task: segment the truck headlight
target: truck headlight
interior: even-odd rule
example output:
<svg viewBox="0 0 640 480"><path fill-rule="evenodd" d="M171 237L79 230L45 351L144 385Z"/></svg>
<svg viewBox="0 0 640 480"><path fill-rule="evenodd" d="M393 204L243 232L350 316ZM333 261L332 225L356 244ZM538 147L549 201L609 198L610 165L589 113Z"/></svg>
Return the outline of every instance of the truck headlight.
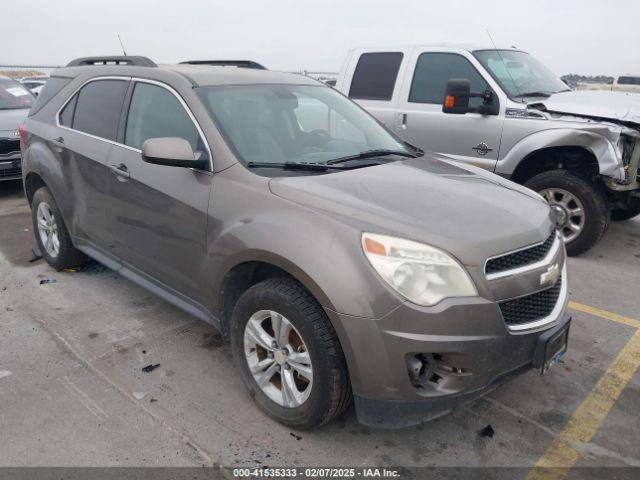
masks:
<svg viewBox="0 0 640 480"><path fill-rule="evenodd" d="M366 257L379 275L396 291L408 300L416 304L424 306L433 306L445 298L454 297L468 297L477 296L477 291L471 279L465 269L452 257L444 251L428 245L404 239L389 236L370 233L362 233L362 247Z"/></svg>

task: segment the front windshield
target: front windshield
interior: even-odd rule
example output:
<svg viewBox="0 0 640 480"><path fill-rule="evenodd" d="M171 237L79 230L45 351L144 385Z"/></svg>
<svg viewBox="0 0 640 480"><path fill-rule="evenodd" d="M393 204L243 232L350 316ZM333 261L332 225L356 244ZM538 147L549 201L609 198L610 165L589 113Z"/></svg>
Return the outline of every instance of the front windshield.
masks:
<svg viewBox="0 0 640 480"><path fill-rule="evenodd" d="M30 92L23 86L19 83L10 79L6 79L0 78L0 109L13 109L30 108L34 100L34 98Z"/></svg>
<svg viewBox="0 0 640 480"><path fill-rule="evenodd" d="M474 55L506 92L512 98L518 98L542 96L542 97L570 89L543 64L530 55L524 52L508 50L483 50L474 52Z"/></svg>
<svg viewBox="0 0 640 480"><path fill-rule="evenodd" d="M324 164L336 159L372 150L408 151L404 145L358 106L329 87L286 85L258 85L203 87L198 89L198 93L228 140L245 164L317 163Z"/></svg>

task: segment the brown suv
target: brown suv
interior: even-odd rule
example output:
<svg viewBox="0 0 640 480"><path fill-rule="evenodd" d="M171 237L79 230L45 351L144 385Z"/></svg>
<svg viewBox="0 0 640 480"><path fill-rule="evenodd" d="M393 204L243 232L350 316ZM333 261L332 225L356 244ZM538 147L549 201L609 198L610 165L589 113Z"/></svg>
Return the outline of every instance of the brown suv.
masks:
<svg viewBox="0 0 640 480"><path fill-rule="evenodd" d="M547 205L536 193L492 174L442 157L429 156L394 136L365 111L332 88L304 76L238 67L183 64L159 67L144 57L82 58L53 73L23 128L24 187L32 209L37 241L47 262L56 269L71 267L89 256L221 330L230 339L238 369L256 402L276 420L295 427L313 427L341 414L354 396L358 418L369 425L407 426L446 412L532 366L545 370L565 352L568 329L565 249Z"/></svg>

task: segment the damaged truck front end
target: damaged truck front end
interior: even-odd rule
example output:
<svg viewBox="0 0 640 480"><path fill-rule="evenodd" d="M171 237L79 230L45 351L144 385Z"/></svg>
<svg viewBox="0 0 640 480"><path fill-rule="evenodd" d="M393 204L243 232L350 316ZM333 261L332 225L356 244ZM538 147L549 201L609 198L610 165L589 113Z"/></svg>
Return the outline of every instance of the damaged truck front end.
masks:
<svg viewBox="0 0 640 480"><path fill-rule="evenodd" d="M592 152L598 163L598 171L610 202L614 220L618 219L614 213L618 210L627 210L629 215L640 213L640 108L634 105L637 101L632 95L613 92L568 92L553 96L543 102L528 105L528 109L534 109L544 112L548 119L562 125L571 122L572 127L568 134L567 144L580 145Z"/></svg>

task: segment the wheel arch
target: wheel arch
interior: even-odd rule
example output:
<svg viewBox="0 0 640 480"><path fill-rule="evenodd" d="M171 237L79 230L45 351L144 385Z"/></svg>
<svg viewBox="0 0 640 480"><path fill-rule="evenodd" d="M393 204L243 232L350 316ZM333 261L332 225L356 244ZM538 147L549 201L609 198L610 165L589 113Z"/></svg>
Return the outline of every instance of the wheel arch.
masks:
<svg viewBox="0 0 640 480"><path fill-rule="evenodd" d="M37 173L32 171L28 173L25 177L24 182L24 190L30 207L31 206L34 194L38 189L43 187L47 187L47 185L43 178Z"/></svg>
<svg viewBox="0 0 640 480"><path fill-rule="evenodd" d="M321 287L301 268L289 260L284 258L279 255L263 251L256 250L249 252L243 252L242 258L232 258L223 269L224 274L220 275L215 282L214 290L216 294L216 316L220 322L221 330L224 335L228 334L231 315L236 303L244 291L259 282L274 277L287 277L295 280L308 290L323 308L335 311L335 307ZM334 329L339 330L335 324L333 319Z"/></svg>
<svg viewBox="0 0 640 480"><path fill-rule="evenodd" d="M589 177L597 176L599 173L599 165L598 160L594 153L583 146L573 145L566 146L554 146L541 148L532 152L525 156L512 173L511 179L517 183L523 184L528 180L537 174L552 170L562 169L580 173Z"/></svg>
<svg viewBox="0 0 640 480"><path fill-rule="evenodd" d="M597 166L595 173L621 180L626 178L613 144L615 136L608 127L599 125L580 128L551 128L535 132L519 140L496 165L496 173L508 176L513 180L520 182L524 175L532 170L532 165L546 156L559 157L572 162L579 160L574 166L579 168L586 163L591 167ZM556 158L553 169L558 169L558 162ZM545 168L534 173L541 173Z"/></svg>

